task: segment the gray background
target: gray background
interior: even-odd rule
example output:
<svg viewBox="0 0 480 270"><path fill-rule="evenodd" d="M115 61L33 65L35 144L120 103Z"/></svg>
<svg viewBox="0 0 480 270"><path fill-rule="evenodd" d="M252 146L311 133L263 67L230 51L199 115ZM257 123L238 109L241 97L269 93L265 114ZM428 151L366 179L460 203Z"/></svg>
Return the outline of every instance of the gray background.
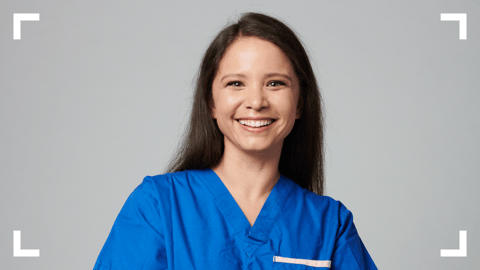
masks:
<svg viewBox="0 0 480 270"><path fill-rule="evenodd" d="M130 193L146 176L162 173L178 142L187 121L192 91L192 84L201 56L214 35L229 21L246 11L264 12L282 19L297 31L308 49L322 88L326 115L326 157L327 195L342 201L354 214L357 229L379 269L475 269L480 263L479 211L480 111L479 47L480 5L477 1L278 1L40 1L0 0L0 269L91 269L121 207ZM468 258L440 258L440 249L458 249L458 230L468 230ZM468 40L458 40L458 22L440 22L440 13L468 13ZM13 230L22 230L22 249L40 249L40 258L13 258L12 253ZM13 13L40 13L40 22L22 22L22 40L13 41L12 23Z"/></svg>

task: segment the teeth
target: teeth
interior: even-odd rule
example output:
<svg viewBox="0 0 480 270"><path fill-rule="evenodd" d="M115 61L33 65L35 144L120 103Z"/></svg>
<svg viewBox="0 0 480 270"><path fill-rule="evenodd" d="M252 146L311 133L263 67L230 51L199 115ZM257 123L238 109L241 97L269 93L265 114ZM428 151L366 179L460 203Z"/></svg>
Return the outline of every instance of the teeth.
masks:
<svg viewBox="0 0 480 270"><path fill-rule="evenodd" d="M243 125L253 127L259 127L271 125L270 124L274 121L270 120L254 121L255 120L239 120L238 122Z"/></svg>

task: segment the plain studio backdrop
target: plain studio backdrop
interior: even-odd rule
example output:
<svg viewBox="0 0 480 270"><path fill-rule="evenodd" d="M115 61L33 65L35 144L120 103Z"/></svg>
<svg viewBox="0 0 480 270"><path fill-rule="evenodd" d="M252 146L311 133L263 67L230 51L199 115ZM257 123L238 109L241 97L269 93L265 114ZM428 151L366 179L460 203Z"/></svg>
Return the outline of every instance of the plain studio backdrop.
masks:
<svg viewBox="0 0 480 270"><path fill-rule="evenodd" d="M225 24L247 11L263 12L281 19L294 29L306 45L321 86L326 118L326 195L341 201L353 212L359 233L379 269L476 269L480 263L479 211L480 171L480 72L480 4L476 1L326 1L109 1L37 1L2 0L0 10L0 268L21 270L34 269L91 269L125 200L145 176L163 173L186 125L192 98L192 83L203 53L211 40ZM40 258L12 257L13 230L22 230L22 249L40 249ZM468 17L468 40L459 40L459 23L440 21L440 13L466 13ZM459 249L459 230L468 231L468 256L461 258L440 257L440 249ZM40 13L40 21L22 22L21 40L13 40L13 13Z"/></svg>

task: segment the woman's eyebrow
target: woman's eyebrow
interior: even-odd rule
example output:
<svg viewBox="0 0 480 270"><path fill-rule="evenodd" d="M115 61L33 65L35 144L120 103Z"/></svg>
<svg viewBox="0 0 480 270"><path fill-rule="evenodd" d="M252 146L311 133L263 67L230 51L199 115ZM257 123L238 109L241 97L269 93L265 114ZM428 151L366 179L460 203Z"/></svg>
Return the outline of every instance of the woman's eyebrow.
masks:
<svg viewBox="0 0 480 270"><path fill-rule="evenodd" d="M264 78L268 78L278 76L283 77L291 81L292 81L291 77L286 74L280 73L269 73L265 75ZM230 77L239 77L244 78L248 77L244 74L242 73L229 73L231 74L227 74L222 77L221 80L222 82L225 78Z"/></svg>
<svg viewBox="0 0 480 270"><path fill-rule="evenodd" d="M221 80L222 82L225 78L230 77L237 77L246 78L246 75L241 73L229 73L231 74L227 74L222 77Z"/></svg>
<svg viewBox="0 0 480 270"><path fill-rule="evenodd" d="M269 73L265 75L265 78L268 78L278 76L283 77L291 81L292 81L291 77L286 74L280 73Z"/></svg>

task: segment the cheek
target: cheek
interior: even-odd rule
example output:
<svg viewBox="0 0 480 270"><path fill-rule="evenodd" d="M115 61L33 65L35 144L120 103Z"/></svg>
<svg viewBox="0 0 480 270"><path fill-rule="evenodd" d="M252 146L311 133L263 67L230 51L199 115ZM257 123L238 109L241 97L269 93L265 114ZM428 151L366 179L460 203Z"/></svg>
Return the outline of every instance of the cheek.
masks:
<svg viewBox="0 0 480 270"><path fill-rule="evenodd" d="M276 107L278 112L285 117L289 118L288 119L292 118L296 118L297 114L298 101L296 97L291 95L287 95L289 96L278 97L276 100Z"/></svg>
<svg viewBox="0 0 480 270"><path fill-rule="evenodd" d="M215 101L216 109L217 113L217 117L220 118L230 117L235 114L235 112L241 102L240 101L239 97L237 97L233 95L218 95L217 99Z"/></svg>
<svg viewBox="0 0 480 270"><path fill-rule="evenodd" d="M235 96L231 95L229 95L226 99L226 105L232 107L236 107L236 103L240 102L239 101L239 98Z"/></svg>

